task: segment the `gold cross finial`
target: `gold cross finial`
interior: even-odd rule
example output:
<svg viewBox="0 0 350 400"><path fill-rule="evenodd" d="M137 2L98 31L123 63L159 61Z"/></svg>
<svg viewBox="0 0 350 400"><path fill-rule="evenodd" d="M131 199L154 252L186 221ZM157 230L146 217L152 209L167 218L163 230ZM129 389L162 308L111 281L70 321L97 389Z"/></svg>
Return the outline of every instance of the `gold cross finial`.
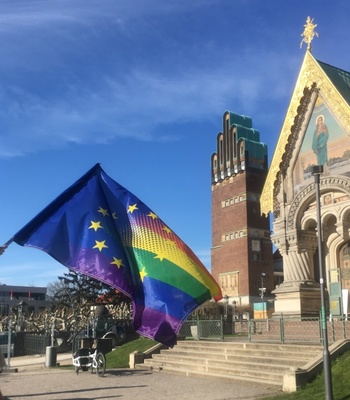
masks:
<svg viewBox="0 0 350 400"><path fill-rule="evenodd" d="M311 52L311 43L315 35L316 36L318 37L318 33L313 30L317 27L317 24L314 24L312 19L308 16L306 22L306 24L304 26L304 32L300 35L304 37L303 38L300 44L300 49L302 46L303 42L307 43L307 50L310 50Z"/></svg>

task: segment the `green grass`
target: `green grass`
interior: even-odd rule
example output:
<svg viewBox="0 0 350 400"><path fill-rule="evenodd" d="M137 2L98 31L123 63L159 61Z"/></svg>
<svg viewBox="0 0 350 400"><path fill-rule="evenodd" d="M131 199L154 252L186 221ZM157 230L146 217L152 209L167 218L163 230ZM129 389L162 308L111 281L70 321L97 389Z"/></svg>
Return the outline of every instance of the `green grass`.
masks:
<svg viewBox="0 0 350 400"><path fill-rule="evenodd" d="M332 378L333 394L334 400L346 400L350 399L350 381L349 377L350 367L350 353L348 352L343 355L333 362L332 363L331 374ZM324 376L322 372L313 382L308 384L303 388L293 393L280 395L272 397L264 398L264 400L321 400L325 398L324 383Z"/></svg>
<svg viewBox="0 0 350 400"><path fill-rule="evenodd" d="M159 343L159 342L149 339L141 337L139 339L129 342L123 345L117 347L111 352L106 355L106 362L107 368L129 368L129 355L135 351L143 352L149 349ZM56 368L69 369L75 369L71 364L67 365L60 365Z"/></svg>
<svg viewBox="0 0 350 400"><path fill-rule="evenodd" d="M140 337L139 339L132 341L120 346L118 346L111 352L106 355L107 368L129 368L129 355L135 351L143 352L147 350L157 344L158 342L144 337Z"/></svg>

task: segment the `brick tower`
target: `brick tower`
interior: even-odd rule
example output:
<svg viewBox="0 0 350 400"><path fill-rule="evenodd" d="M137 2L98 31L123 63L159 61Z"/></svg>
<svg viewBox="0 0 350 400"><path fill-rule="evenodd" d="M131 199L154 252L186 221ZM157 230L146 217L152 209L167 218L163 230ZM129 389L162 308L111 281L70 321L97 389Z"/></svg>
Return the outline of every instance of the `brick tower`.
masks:
<svg viewBox="0 0 350 400"><path fill-rule="evenodd" d="M217 149L211 159L212 202L212 232L211 273L220 285L224 296L227 296L238 305L251 304L261 301L261 288L267 288L263 292L266 297L273 289L273 268L272 247L270 239L270 226L268 218L260 215L260 196L267 173L267 146L260 142L260 133L252 127L252 122L251 118L226 111L223 116L223 131L217 135Z"/></svg>

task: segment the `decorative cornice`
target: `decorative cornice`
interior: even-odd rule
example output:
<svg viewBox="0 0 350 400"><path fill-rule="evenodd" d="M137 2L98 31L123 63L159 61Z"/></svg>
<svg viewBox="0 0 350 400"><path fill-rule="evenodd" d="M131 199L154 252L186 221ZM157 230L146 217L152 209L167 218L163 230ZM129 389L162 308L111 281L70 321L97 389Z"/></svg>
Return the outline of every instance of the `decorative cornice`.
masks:
<svg viewBox="0 0 350 400"><path fill-rule="evenodd" d="M350 137L350 107L340 94L318 63L308 50L303 61L301 69L282 128L268 174L265 183L260 200L261 206L261 213L266 215L270 212L275 210L278 205L276 199L280 186L282 175L285 173L284 168L288 168L288 163L284 162L285 153L289 145L294 145L297 138L290 138L290 136L298 136L299 132L296 128L301 125L299 123L303 118L299 120L298 115L304 117L305 113L305 107L299 108L302 103L303 97L311 94L313 90L318 90L325 102L331 110L334 116Z"/></svg>
<svg viewBox="0 0 350 400"><path fill-rule="evenodd" d="M280 212L280 204L277 200L277 195L280 191L280 188L282 180L282 176L284 177L290 165L296 144L298 140L300 131L302 130L302 126L305 118L312 95L315 90L315 85L313 84L311 89L305 88L303 97L300 100L300 104L298 107L298 113L294 120L294 124L291 128L291 134L289 135L287 144L285 148L285 152L283 153L279 171L276 176L274 187L274 204L273 209L275 217L278 217Z"/></svg>

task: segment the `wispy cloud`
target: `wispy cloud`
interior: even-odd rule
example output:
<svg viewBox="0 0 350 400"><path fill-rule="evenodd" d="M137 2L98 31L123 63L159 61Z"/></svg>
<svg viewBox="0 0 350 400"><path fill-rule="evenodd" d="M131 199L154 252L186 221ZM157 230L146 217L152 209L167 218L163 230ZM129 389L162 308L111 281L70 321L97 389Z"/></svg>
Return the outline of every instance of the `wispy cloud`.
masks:
<svg viewBox="0 0 350 400"><path fill-rule="evenodd" d="M92 0L70 1L31 2L21 1L0 3L0 41L5 44L0 50L0 71L5 78L0 81L0 118L2 122L0 133L1 144L0 157L13 157L50 148L58 148L70 143L105 143L119 137L129 137L139 140L169 140L164 126L220 116L229 103L254 113L268 92L269 100L284 95L283 86L278 83L286 54L261 51L252 53L249 42L240 47L239 57L232 49L231 43L218 43L213 39L191 32L191 41L180 41L171 29L166 30L165 26L174 24L174 19L196 7L200 9L217 4L214 0L186 2L182 0L165 2L154 0L150 2L106 1L103 6ZM269 60L267 68L260 60ZM276 67L271 75L271 64Z"/></svg>
<svg viewBox="0 0 350 400"><path fill-rule="evenodd" d="M19 88L0 91L0 102L3 106L0 115L4 123L0 136L2 140L1 157L20 155L29 151L35 152L44 148L61 146L68 142L84 143L96 141L105 142L113 138L127 136L142 140L161 139L155 133L158 127L163 125L203 119L221 114L227 104L239 102L246 108L254 108L266 89L267 82L251 75L252 71L232 71L230 60L226 65L208 70L192 68L192 70L174 75L142 69L133 68L123 80L116 79L112 76L104 77L98 88L87 85L73 90L69 88L59 97L47 101L41 93L27 92ZM273 85L279 88L275 93L270 89L269 96L279 97L281 89L279 85ZM224 76L225 84L221 84Z"/></svg>

